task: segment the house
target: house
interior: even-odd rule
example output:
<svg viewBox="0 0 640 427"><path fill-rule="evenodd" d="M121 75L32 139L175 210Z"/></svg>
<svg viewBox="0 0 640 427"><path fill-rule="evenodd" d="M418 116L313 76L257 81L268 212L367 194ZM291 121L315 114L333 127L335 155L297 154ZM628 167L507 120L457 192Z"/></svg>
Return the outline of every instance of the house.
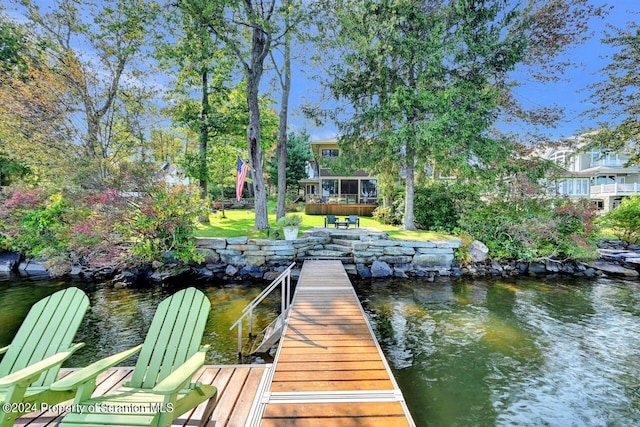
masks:
<svg viewBox="0 0 640 427"><path fill-rule="evenodd" d="M624 167L629 157L623 154L602 150L587 148L586 143L582 142L579 136L568 140L554 147L547 148L537 153L539 157L553 161L564 170L560 177L548 181L551 191L558 195L567 196L572 199L586 198L592 201L600 211L606 212L616 208L624 198L634 194L640 194L640 169L636 166Z"/></svg>
<svg viewBox="0 0 640 427"><path fill-rule="evenodd" d="M164 163L158 172L158 178L171 186L180 185L190 185L190 181L189 177L185 176L184 172L179 169L177 165L168 162Z"/></svg>
<svg viewBox="0 0 640 427"><path fill-rule="evenodd" d="M336 138L314 141L310 143L314 159L308 163L308 178L298 181L305 192L305 210L306 214L369 215L377 207L378 199L378 186L377 179L364 171L357 171L349 175L342 175L332 172L328 166L331 160L340 156L340 152Z"/></svg>

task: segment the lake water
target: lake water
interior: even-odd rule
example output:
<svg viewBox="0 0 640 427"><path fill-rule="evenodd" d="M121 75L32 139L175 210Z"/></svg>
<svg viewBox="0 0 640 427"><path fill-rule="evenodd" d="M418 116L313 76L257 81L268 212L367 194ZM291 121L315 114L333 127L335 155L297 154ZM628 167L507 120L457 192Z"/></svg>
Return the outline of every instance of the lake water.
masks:
<svg viewBox="0 0 640 427"><path fill-rule="evenodd" d="M358 291L383 349L388 357L417 426L640 426L640 282L599 279L584 283L552 280L482 281L465 280L439 283L417 282L377 282L358 286Z"/></svg>
<svg viewBox="0 0 640 427"><path fill-rule="evenodd" d="M619 426L640 425L640 282L604 279L585 282L542 280L464 280L436 282L391 280L356 282L356 288L418 426L520 426L525 425L574 426ZM31 305L43 297L72 284L85 290L90 297L91 307L75 339L87 343L64 366L80 366L138 344L143 340L158 302L173 292L176 288L124 289L64 281L31 280L5 280L0 279L0 347L9 343ZM243 307L261 291L263 284L225 284L197 286L212 300L212 309L203 342L211 345L207 362L213 364L237 364L237 333L228 329L239 316ZM257 324L264 327L277 313L279 302L276 296L257 311Z"/></svg>
<svg viewBox="0 0 640 427"><path fill-rule="evenodd" d="M84 289L90 300L90 307L76 335L76 342L84 342L85 346L76 352L63 366L78 367L142 343L145 337L158 304L163 299L175 292L178 288L165 288L161 287L116 289L102 285L65 281L33 280L8 280L0 278L0 347L9 344L32 304L58 290L71 285ZM229 330L230 326L240 317L243 308L260 293L264 286L259 283L243 282L239 283L212 285L197 285L210 299L212 306L202 343L211 345L207 355L207 364L238 364L237 349L237 329ZM280 308L278 295L271 295L254 313L254 332L261 331L276 316ZM124 363L131 366L135 363L135 357Z"/></svg>

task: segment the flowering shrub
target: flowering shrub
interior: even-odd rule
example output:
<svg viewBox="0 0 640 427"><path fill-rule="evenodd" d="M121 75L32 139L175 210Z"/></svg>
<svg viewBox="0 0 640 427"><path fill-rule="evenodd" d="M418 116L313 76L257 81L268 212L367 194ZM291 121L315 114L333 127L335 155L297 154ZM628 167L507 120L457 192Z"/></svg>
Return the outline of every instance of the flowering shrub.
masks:
<svg viewBox="0 0 640 427"><path fill-rule="evenodd" d="M145 261L159 259L170 251L173 257L184 262L195 261L202 262L202 257L196 250L194 243L194 234L197 217L204 214L197 190L182 186L169 187L159 187L149 192L143 199L126 225L127 231L133 243L132 253Z"/></svg>
<svg viewBox="0 0 640 427"><path fill-rule="evenodd" d="M567 199L554 199L543 196L535 187L526 182L513 184L502 194L487 201L477 203L476 207L466 209L460 214L459 227L487 245L492 259L512 259L524 261L538 261L547 259L562 260L570 259L581 260L596 258L594 224L595 210L587 201L573 202Z"/></svg>
<svg viewBox="0 0 640 427"><path fill-rule="evenodd" d="M68 255L74 263L90 266L96 268L116 265L126 259L128 247L125 232L122 226L123 218L126 218L131 207L124 196L119 192L113 189L80 195L76 195L76 216L71 224L68 239Z"/></svg>
<svg viewBox="0 0 640 427"><path fill-rule="evenodd" d="M202 212L196 192L185 187L161 188L153 189L141 197L134 194L127 195L112 189L100 191L50 194L41 189L32 190L16 189L8 192L0 201L0 243L3 248L18 252L28 257L44 257L47 261L46 265L52 275L59 275L69 272L72 265L78 264L98 268L117 265L123 262L129 262L158 260L169 251L179 261L202 261L194 245L195 220Z"/></svg>

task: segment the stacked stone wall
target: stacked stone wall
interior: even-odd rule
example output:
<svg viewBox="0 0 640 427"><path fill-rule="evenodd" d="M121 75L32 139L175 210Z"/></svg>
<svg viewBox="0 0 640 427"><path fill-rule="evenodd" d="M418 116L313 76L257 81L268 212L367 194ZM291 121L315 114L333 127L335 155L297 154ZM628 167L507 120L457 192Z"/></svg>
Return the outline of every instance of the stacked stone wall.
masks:
<svg viewBox="0 0 640 427"><path fill-rule="evenodd" d="M386 233L357 230L322 230L309 231L299 239L289 240L258 239L243 237L225 239L221 238L200 238L196 240L196 245L205 257L205 264L214 270L219 270L223 265L232 267L239 272L248 268L258 271L271 271L295 261L302 261L306 259L338 259L347 265L347 271L358 274L363 277L384 277L388 276L407 277L413 275L422 276L430 274L450 275L455 250L460 246L460 239L453 239L438 241L417 241L391 240Z"/></svg>

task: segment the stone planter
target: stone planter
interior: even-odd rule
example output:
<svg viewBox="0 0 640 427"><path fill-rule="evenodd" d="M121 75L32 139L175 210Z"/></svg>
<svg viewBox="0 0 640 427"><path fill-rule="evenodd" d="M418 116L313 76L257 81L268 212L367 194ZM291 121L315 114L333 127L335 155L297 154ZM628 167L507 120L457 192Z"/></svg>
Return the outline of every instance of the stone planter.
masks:
<svg viewBox="0 0 640 427"><path fill-rule="evenodd" d="M283 228L285 240L293 240L297 239L299 230L299 227L295 226L287 226Z"/></svg>

